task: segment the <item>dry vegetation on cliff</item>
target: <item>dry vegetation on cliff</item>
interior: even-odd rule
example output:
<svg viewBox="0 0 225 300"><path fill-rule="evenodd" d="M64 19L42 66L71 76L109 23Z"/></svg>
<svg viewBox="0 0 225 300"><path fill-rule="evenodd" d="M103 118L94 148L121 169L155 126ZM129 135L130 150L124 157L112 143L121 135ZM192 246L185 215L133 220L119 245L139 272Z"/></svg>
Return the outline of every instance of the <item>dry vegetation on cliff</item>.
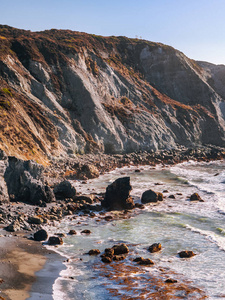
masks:
<svg viewBox="0 0 225 300"><path fill-rule="evenodd" d="M158 43L123 37L105 37L66 30L48 30L41 32L34 32L17 29L1 25L0 33L0 146L8 154L27 159L32 158L45 163L50 156L67 155L99 151L116 153L165 148L174 148L178 145L191 146L205 144L212 144L224 146L224 100L221 90L217 93L215 82L216 72L209 74L206 81L204 66L188 58L183 54L169 46ZM215 77L210 82L210 75Z"/></svg>

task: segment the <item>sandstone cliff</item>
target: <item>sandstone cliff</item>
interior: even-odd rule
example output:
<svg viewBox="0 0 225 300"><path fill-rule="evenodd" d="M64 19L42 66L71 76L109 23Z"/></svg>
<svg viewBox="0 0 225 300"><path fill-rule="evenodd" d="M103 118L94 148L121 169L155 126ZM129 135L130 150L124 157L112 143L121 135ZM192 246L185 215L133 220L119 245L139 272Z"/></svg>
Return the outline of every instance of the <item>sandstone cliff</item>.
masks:
<svg viewBox="0 0 225 300"><path fill-rule="evenodd" d="M0 148L10 155L25 159L33 158L42 163L53 156L63 156L91 152L119 153L153 149L174 148L178 145L191 146L209 144L225 146L225 109L224 66L218 66L189 59L182 53L166 45L147 41L122 37L104 37L65 30L50 30L42 32L32 32L1 25L0 30Z"/></svg>

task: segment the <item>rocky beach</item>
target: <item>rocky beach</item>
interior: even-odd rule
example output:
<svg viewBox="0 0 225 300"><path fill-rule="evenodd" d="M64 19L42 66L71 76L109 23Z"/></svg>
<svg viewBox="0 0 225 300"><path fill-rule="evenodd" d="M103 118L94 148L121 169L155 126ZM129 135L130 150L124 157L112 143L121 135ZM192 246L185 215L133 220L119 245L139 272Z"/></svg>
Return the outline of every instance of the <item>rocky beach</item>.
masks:
<svg viewBox="0 0 225 300"><path fill-rule="evenodd" d="M65 161L54 161L48 166L44 168L33 161L24 161L13 157L9 157L1 150L1 228L2 234L1 261L4 266L1 276L1 298L6 299L15 299L15 295L21 299L37 299L37 288L35 288L35 274L43 268L56 265L54 275L48 276L48 283L42 279L47 275L40 275L37 281L45 293L40 293L39 297L45 299L52 299L53 285L60 272L61 268L65 268L62 263L67 258L60 258L50 250L42 246L43 242L54 248L62 244L65 237L76 236L78 228L81 235L90 235L92 230L86 229L81 230L78 220L76 227L66 232L59 232L59 224L65 219L73 221L83 216L84 220L79 223L87 225L94 220L99 224L128 219L140 214L150 204L156 205L164 201L163 197L169 193L168 199L175 198L173 189L167 191L159 189L160 183L154 182L155 188L159 193L152 190L148 191L143 190L142 198L131 197L130 193L132 189L130 180L123 168L132 168L135 175L142 172L141 167L148 166L153 169L159 165L163 168L190 161L209 163L216 160L221 161L224 157L225 153L223 148L209 146L204 148L192 149L178 149L171 151L146 152L121 155L82 155L76 158ZM125 247L132 249L103 256L96 264L95 268L101 270L101 274L108 274L106 278L112 278L120 280L121 274L127 278L130 273L137 272L137 264L148 265L155 264L148 258L134 257L135 245L131 244ZM204 299L205 293L184 279L184 282L174 285L168 284L175 275L174 271L163 270L161 275L150 278L143 278L144 282L150 281L149 289L140 293L151 293L160 299L167 295L174 296L178 290L192 292L199 295L200 299ZM121 170L121 176L103 192L98 193L89 186L89 179L97 181L99 176L103 176L114 170ZM128 299L129 290L137 284L128 281L123 283L127 288L127 293L120 299ZM111 276L104 264L112 264ZM201 201L201 198L193 194L191 200ZM161 286L160 291L152 289L156 285ZM112 290L112 295L118 298L117 292ZM77 192L85 187L85 194ZM124 258L128 260L128 264L123 263ZM132 254L130 258L128 254L129 250ZM141 299L139 293L136 299ZM11 194L5 193L7 189ZM28 297L31 290L31 298Z"/></svg>
<svg viewBox="0 0 225 300"><path fill-rule="evenodd" d="M224 203L225 111L224 66L191 59L181 52L170 46L142 39L111 36L107 37L75 31L53 29L33 32L0 24L0 240L1 270L0 275L1 299L59 300L82 299L90 300L131 299L212 299L223 298L225 294L223 286L225 271L222 263L225 259L224 224L225 207Z"/></svg>

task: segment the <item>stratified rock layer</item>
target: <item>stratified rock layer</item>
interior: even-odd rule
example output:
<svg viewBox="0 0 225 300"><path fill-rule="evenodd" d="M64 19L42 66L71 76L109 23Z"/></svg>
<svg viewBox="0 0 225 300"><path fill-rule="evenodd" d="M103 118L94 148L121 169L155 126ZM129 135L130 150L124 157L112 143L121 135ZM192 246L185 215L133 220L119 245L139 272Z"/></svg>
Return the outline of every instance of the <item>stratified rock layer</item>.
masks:
<svg viewBox="0 0 225 300"><path fill-rule="evenodd" d="M0 146L8 155L12 155L25 159L35 159L44 164L53 156L73 156L78 153L100 152L119 153L153 149L176 148L178 144L190 147L208 144L225 146L225 96L224 81L225 67L191 60L182 53L169 46L158 43L123 37L103 37L65 30L48 30L41 32L32 32L1 25L0 30L1 45L0 52Z"/></svg>

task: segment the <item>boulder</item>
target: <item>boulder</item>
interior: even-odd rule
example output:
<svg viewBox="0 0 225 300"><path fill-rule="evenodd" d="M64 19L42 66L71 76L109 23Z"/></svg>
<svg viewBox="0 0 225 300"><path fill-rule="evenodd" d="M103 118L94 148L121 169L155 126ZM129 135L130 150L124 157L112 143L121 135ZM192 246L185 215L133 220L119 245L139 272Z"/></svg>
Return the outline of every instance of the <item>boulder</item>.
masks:
<svg viewBox="0 0 225 300"><path fill-rule="evenodd" d="M165 280L165 283L175 283L179 282L175 279L169 278Z"/></svg>
<svg viewBox="0 0 225 300"><path fill-rule="evenodd" d="M120 261L125 259L126 257L126 255L114 255L113 258L114 261Z"/></svg>
<svg viewBox="0 0 225 300"><path fill-rule="evenodd" d="M182 251L178 253L179 257L182 258L188 258L192 257L196 255L193 251L187 250L183 251Z"/></svg>
<svg viewBox="0 0 225 300"><path fill-rule="evenodd" d="M106 252L102 255L104 256L113 257L114 253L114 249L112 248L106 248L105 251Z"/></svg>
<svg viewBox="0 0 225 300"><path fill-rule="evenodd" d="M164 194L155 192L151 189L146 191L142 194L141 201L144 204L148 203L152 203L160 201L164 200L163 199L163 195Z"/></svg>
<svg viewBox="0 0 225 300"><path fill-rule="evenodd" d="M113 217L112 216L106 216L103 218L107 221L109 221L113 220Z"/></svg>
<svg viewBox="0 0 225 300"><path fill-rule="evenodd" d="M7 187L8 193L13 201L19 201L29 203L29 204L40 205L40 204L55 201L55 197L53 192L49 186L44 184L44 180L43 173L44 167L40 165L33 161L25 161L18 159L14 157L8 157L8 165L5 172L4 177Z"/></svg>
<svg viewBox="0 0 225 300"><path fill-rule="evenodd" d="M96 255L100 254L100 250L98 249L92 249L87 253L90 255Z"/></svg>
<svg viewBox="0 0 225 300"><path fill-rule="evenodd" d="M159 192L157 194L158 201L163 201L163 194Z"/></svg>
<svg viewBox="0 0 225 300"><path fill-rule="evenodd" d="M126 244L122 243L124 244L116 245L115 245L111 248L114 250L114 254L116 255L125 254L129 253L129 250Z"/></svg>
<svg viewBox="0 0 225 300"><path fill-rule="evenodd" d="M112 258L105 256L103 256L101 260L103 261L101 262L107 263L111 263L112 262Z"/></svg>
<svg viewBox="0 0 225 300"><path fill-rule="evenodd" d="M95 195L91 194L89 195L80 195L75 197L74 200L76 202L81 202L83 201L87 203L92 204L94 203Z"/></svg>
<svg viewBox="0 0 225 300"><path fill-rule="evenodd" d="M198 193L193 193L190 198L190 201L199 201L203 202L203 201Z"/></svg>
<svg viewBox="0 0 225 300"><path fill-rule="evenodd" d="M85 164L81 166L77 166L77 171L76 169L77 174L77 178L82 180L91 179L99 177L100 174L99 171L96 166L95 166L91 164Z"/></svg>
<svg viewBox="0 0 225 300"><path fill-rule="evenodd" d="M148 249L148 251L152 253L160 251L162 248L161 244L159 243L155 243L151 245Z"/></svg>
<svg viewBox="0 0 225 300"><path fill-rule="evenodd" d="M90 234L92 232L88 229L86 229L82 231L81 230L81 234Z"/></svg>
<svg viewBox="0 0 225 300"><path fill-rule="evenodd" d="M50 238L49 236L48 244L51 245L62 245L63 243L63 241L61 237L55 236L51 236Z"/></svg>
<svg viewBox="0 0 225 300"><path fill-rule="evenodd" d="M130 184L130 177L122 177L124 178L119 178L107 187L106 192L104 199L101 203L102 206L110 210L130 209L134 208L134 203L131 197L130 196L130 192L132 188Z"/></svg>
<svg viewBox="0 0 225 300"><path fill-rule="evenodd" d="M139 262L144 259L141 257L136 257L136 258L132 260L135 262Z"/></svg>
<svg viewBox="0 0 225 300"><path fill-rule="evenodd" d="M28 218L28 222L32 224L42 224L44 222L43 219L37 216L31 216Z"/></svg>
<svg viewBox="0 0 225 300"><path fill-rule="evenodd" d="M72 229L73 230L70 230L68 234L71 235L76 235L78 233L76 231Z"/></svg>
<svg viewBox="0 0 225 300"><path fill-rule="evenodd" d="M18 220L14 220L11 224L6 227L5 229L10 232L15 232L20 230L21 228L21 226Z"/></svg>
<svg viewBox="0 0 225 300"><path fill-rule="evenodd" d="M45 231L47 230L41 229L34 233L34 240L37 241L43 241L47 240L48 236L47 232Z"/></svg>
<svg viewBox="0 0 225 300"><path fill-rule="evenodd" d="M146 208L145 207L144 205L139 203L135 203L135 208L142 209Z"/></svg>
<svg viewBox="0 0 225 300"><path fill-rule="evenodd" d="M54 187L54 192L56 199L63 200L67 198L74 198L76 194L76 190L69 181L66 180L61 182Z"/></svg>
<svg viewBox="0 0 225 300"><path fill-rule="evenodd" d="M151 259L147 258L146 259L142 257L138 257L133 260L133 261L138 263L140 265L154 265L154 263Z"/></svg>

